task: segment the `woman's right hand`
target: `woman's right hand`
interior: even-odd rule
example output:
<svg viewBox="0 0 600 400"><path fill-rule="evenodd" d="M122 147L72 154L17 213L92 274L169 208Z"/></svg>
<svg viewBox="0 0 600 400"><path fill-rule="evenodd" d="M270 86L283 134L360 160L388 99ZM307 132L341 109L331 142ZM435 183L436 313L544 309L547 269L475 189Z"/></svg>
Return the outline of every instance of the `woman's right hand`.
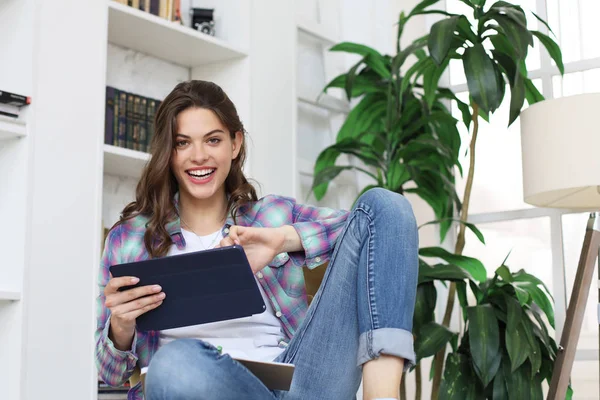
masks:
<svg viewBox="0 0 600 400"><path fill-rule="evenodd" d="M119 288L136 284L140 279L133 277L120 277L114 278L112 275L104 290L105 298L105 306L111 311L110 328L109 336L117 349L125 351L130 350L135 330L136 318L141 315L161 305L165 297L165 293L160 291L163 289L157 285L153 285L143 286L123 291L118 291Z"/></svg>

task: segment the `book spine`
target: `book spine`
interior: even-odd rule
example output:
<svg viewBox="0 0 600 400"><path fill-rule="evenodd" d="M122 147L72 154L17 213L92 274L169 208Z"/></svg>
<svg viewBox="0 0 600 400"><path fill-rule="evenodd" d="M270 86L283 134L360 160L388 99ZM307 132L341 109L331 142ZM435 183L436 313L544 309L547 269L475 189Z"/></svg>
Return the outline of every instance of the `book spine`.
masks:
<svg viewBox="0 0 600 400"><path fill-rule="evenodd" d="M140 8L149 13L150 11L150 0L141 0L140 4Z"/></svg>
<svg viewBox="0 0 600 400"><path fill-rule="evenodd" d="M119 126L116 145L120 147L126 148L127 140L126 142L127 136L127 93L123 91L120 92L119 109Z"/></svg>
<svg viewBox="0 0 600 400"><path fill-rule="evenodd" d="M181 1L179 0L173 0L173 20L177 22L182 23L181 12Z"/></svg>
<svg viewBox="0 0 600 400"><path fill-rule="evenodd" d="M152 139L154 135L154 118L156 113L157 105L157 101L154 99L148 99L147 106L146 122L147 126L147 134L145 150L146 152L150 152Z"/></svg>
<svg viewBox="0 0 600 400"><path fill-rule="evenodd" d="M150 0L150 7L149 9L151 14L158 16L159 16L160 12L160 0Z"/></svg>
<svg viewBox="0 0 600 400"><path fill-rule="evenodd" d="M125 147L133 150L133 134L134 112L134 96L131 92L127 94L126 118L126 134Z"/></svg>
<svg viewBox="0 0 600 400"><path fill-rule="evenodd" d="M168 0L159 0L159 17L163 18L167 18L168 12Z"/></svg>
<svg viewBox="0 0 600 400"><path fill-rule="evenodd" d="M115 97L115 88L108 86L106 88L106 98L105 121L105 139L104 143L108 144L112 144L114 140L114 131Z"/></svg>
<svg viewBox="0 0 600 400"><path fill-rule="evenodd" d="M139 144L137 150L142 152L146 151L147 145L147 123L146 119L147 101L148 99L145 97L141 97L140 102L140 106L138 115L139 127Z"/></svg>

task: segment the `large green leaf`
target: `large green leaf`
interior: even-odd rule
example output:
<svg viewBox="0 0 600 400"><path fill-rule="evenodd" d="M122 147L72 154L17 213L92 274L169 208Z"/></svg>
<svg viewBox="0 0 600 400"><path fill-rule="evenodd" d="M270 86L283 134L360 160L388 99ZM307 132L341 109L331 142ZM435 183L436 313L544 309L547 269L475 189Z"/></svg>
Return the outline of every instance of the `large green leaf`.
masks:
<svg viewBox="0 0 600 400"><path fill-rule="evenodd" d="M533 275L529 274L525 270L521 269L513 275L513 280L516 282L524 282L529 283L535 286L542 286L545 290L547 294L553 302L553 298L549 289L543 281Z"/></svg>
<svg viewBox="0 0 600 400"><path fill-rule="evenodd" d="M424 257L437 257L446 261L447 263L456 265L466 270L476 281L483 282L486 278L486 270L482 263L477 259L461 255L453 254L440 247L426 247L419 249L419 254Z"/></svg>
<svg viewBox="0 0 600 400"><path fill-rule="evenodd" d="M331 166L325 168L315 175L313 182L313 189L323 184L331 181L337 177L342 171L352 169L356 167L350 166L339 166L335 165Z"/></svg>
<svg viewBox="0 0 600 400"><path fill-rule="evenodd" d="M438 95L437 89L438 89L439 80L449 64L449 59L441 61L440 65L435 65L428 69L426 71L423 75L424 98L429 108L431 109L435 100Z"/></svg>
<svg viewBox="0 0 600 400"><path fill-rule="evenodd" d="M466 322L467 318L468 298L467 299L466 287L466 283L463 281L457 281L456 283L455 281L456 287L456 291L459 302L460 305L462 310L463 322Z"/></svg>
<svg viewBox="0 0 600 400"><path fill-rule="evenodd" d="M517 119L521 111L525 98L525 92L524 79L520 73L517 73L514 80L514 84L511 88L511 99L510 106L509 123L509 127Z"/></svg>
<svg viewBox="0 0 600 400"><path fill-rule="evenodd" d="M493 395L492 400L505 400L509 398L504 373L504 368L499 368L493 382Z"/></svg>
<svg viewBox="0 0 600 400"><path fill-rule="evenodd" d="M383 96L379 94L366 94L361 100L350 112L339 131L336 140L339 141L346 138L353 138L366 131L375 131L374 127L381 122L381 118L385 115L387 103L387 99Z"/></svg>
<svg viewBox="0 0 600 400"><path fill-rule="evenodd" d="M528 46L533 44L532 33L520 24L509 17L504 15L498 15L498 14L493 17L499 25L506 36L509 43L511 43L519 59L525 59L528 51Z"/></svg>
<svg viewBox="0 0 600 400"><path fill-rule="evenodd" d="M529 366L525 364L515 371L511 371L510 363L505 359L502 364L503 366L505 379L507 386L509 398L511 400L530 400L531 383L532 384Z"/></svg>
<svg viewBox="0 0 600 400"><path fill-rule="evenodd" d="M467 356L460 353L450 353L447 358L444 370L444 374L439 393L439 400L478 400L482 398L482 389L473 371Z"/></svg>
<svg viewBox="0 0 600 400"><path fill-rule="evenodd" d="M469 324L468 332L471 356L475 367L475 371L482 381L485 387L491 382L497 371L500 365L500 358L498 358L500 349L499 331L498 324L493 307L487 304L467 308Z"/></svg>
<svg viewBox="0 0 600 400"><path fill-rule="evenodd" d="M544 100L545 99L544 97L539 91L535 85L529 78L525 79L525 96L527 101L529 105L531 105Z"/></svg>
<svg viewBox="0 0 600 400"><path fill-rule="evenodd" d="M544 312L550 324L554 329L555 325L555 322L553 306L547 296L536 284L529 282L515 282L515 286L516 286L526 291L531 297L537 306L539 306Z"/></svg>
<svg viewBox="0 0 600 400"><path fill-rule="evenodd" d="M459 21L460 16L456 16L444 19L443 19L433 24L431 28L428 42L428 46L430 54L438 65L441 65L445 59L449 51L456 28Z"/></svg>
<svg viewBox="0 0 600 400"><path fill-rule="evenodd" d="M363 56L363 61L383 78L389 79L391 75L389 68L386 64L386 59L376 50L365 45L349 42L342 42L331 47L330 51L353 53Z"/></svg>
<svg viewBox="0 0 600 400"><path fill-rule="evenodd" d="M474 46L467 49L463 56L463 64L469 90L475 102L485 111L492 112L496 110L500 103L500 93L498 89L499 85L493 62L488 55L482 45L479 43Z"/></svg>
<svg viewBox="0 0 600 400"><path fill-rule="evenodd" d="M412 9L410 14L409 15L409 16L416 15L421 12L428 7L434 4L439 2L441 0L423 0Z"/></svg>
<svg viewBox="0 0 600 400"><path fill-rule="evenodd" d="M437 264L431 267L427 266L423 266L419 268L419 283L427 282L435 280L450 281L462 281L466 279L473 280L472 276L465 270L455 265L449 264Z"/></svg>
<svg viewBox="0 0 600 400"><path fill-rule="evenodd" d="M426 324L435 320L435 310L437 299L437 291L433 282L426 282L418 285L417 288L415 306L413 317L413 326L414 332L418 335L422 326L426 325Z"/></svg>
<svg viewBox="0 0 600 400"><path fill-rule="evenodd" d="M548 36L538 31L531 31L531 33L537 37L547 50L549 54L555 62L561 74L564 74L564 66L562 58L562 53L559 47L555 41Z"/></svg>
<svg viewBox="0 0 600 400"><path fill-rule="evenodd" d="M366 93L382 93L384 90L381 83L365 75L358 74L354 78L354 82L350 85L351 89L351 98L362 96ZM347 83L348 73L338 75L338 76L328 83L322 91L325 92L331 88L336 88L347 89Z"/></svg>
<svg viewBox="0 0 600 400"><path fill-rule="evenodd" d="M525 13L521 7L504 1L498 1L492 5L487 13L486 12L487 16L492 17L497 14L505 15L524 28L527 28L527 21Z"/></svg>
<svg viewBox="0 0 600 400"><path fill-rule="evenodd" d="M507 327L505 333L506 348L510 359L511 368L511 372L513 372L523 364L528 357L529 353L529 345L522 322L525 317L522 309L519 303L512 298L506 296L507 314Z"/></svg>
<svg viewBox="0 0 600 400"><path fill-rule="evenodd" d="M417 361L434 355L446 345L454 335L454 333L444 326L435 322L431 322L421 327L421 328L415 342L415 350Z"/></svg>
<svg viewBox="0 0 600 400"><path fill-rule="evenodd" d="M474 224L457 219L453 218L447 218L443 220L432 221L425 223L419 226L418 229L428 225L439 224L443 221L447 221L454 222L465 225L468 229L472 231L482 244L485 244L485 239L482 233Z"/></svg>
<svg viewBox="0 0 600 400"><path fill-rule="evenodd" d="M399 160L391 163L388 168L386 177L388 189L394 191L398 190L400 187L410 179L410 174L405 165L401 164Z"/></svg>

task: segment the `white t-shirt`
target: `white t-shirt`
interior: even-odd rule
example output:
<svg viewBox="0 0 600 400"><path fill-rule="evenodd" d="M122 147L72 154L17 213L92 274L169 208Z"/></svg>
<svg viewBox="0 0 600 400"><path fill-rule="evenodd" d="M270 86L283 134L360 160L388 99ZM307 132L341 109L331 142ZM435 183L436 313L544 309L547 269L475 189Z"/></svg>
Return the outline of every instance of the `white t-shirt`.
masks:
<svg viewBox="0 0 600 400"><path fill-rule="evenodd" d="M266 306L266 310L262 313L247 317L179 328L160 331L159 338L159 347L173 340L181 338L189 338L200 339L213 345L222 347L222 352L232 355L230 356L259 361L273 361L284 349L280 342L284 339L284 335L280 320L275 315L272 307L263 289L257 279L257 284ZM173 244L169 250L168 256L203 250L216 246L223 237L221 231L205 236L198 236L192 232L181 229L186 243L186 248L180 250Z"/></svg>

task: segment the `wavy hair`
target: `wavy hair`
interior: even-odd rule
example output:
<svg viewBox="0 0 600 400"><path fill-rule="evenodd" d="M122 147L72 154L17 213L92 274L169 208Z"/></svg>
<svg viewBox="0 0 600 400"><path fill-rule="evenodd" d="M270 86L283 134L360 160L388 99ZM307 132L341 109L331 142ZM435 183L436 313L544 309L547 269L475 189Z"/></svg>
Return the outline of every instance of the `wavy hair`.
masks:
<svg viewBox="0 0 600 400"><path fill-rule="evenodd" d="M176 121L178 114L189 108L201 108L213 111L230 133L232 140L238 131L245 135L245 130L234 105L222 88L212 82L196 80L179 83L159 106L154 121L155 133L151 141L150 150L152 157L145 167L136 189L136 199L125 207L118 221L113 228L139 215L147 217L146 230L144 237L145 246L151 257L161 257L166 255L173 242L166 228L166 224L177 218L178 214L174 200L175 195L178 190L178 184L171 168L171 159L175 145ZM246 157L246 143L244 139L238 156L232 162L231 169L225 181L225 190L228 197L227 211L232 214L234 219L242 206L257 199L256 190L242 172Z"/></svg>

